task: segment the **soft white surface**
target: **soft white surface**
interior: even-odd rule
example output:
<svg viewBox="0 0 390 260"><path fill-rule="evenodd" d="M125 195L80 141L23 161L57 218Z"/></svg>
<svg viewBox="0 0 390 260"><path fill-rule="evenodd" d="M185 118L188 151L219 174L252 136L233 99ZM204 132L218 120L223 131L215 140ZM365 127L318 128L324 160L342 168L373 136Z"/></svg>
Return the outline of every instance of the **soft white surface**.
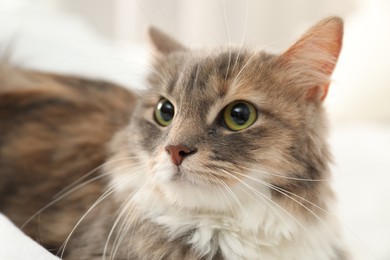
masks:
<svg viewBox="0 0 390 260"><path fill-rule="evenodd" d="M390 181L390 123L359 122L353 121L346 123L335 122L332 128L330 142L333 148L335 163L333 167L334 177L334 182L339 198L339 211L342 221L342 229L355 259L362 260L373 259L386 260L390 259L390 190L387 186ZM147 57L145 49L135 46L116 47L101 39L87 28L83 22L71 17L61 17L39 11L23 10L16 12L7 12L0 10L0 49L13 37L16 41L12 45L13 55L12 60L24 66L47 70L85 75L104 78L118 82L127 86L142 88L143 83L142 76L145 72ZM47 254L36 244L22 234L9 222L0 215L0 259L14 260L31 259L50 259L51 255ZM36 257L32 257L35 253L40 255Z"/></svg>
<svg viewBox="0 0 390 260"><path fill-rule="evenodd" d="M342 222L343 231L355 259L363 260L370 259L381 259L386 260L390 259L390 191L388 187L390 180L390 123L359 122L339 123L333 126L330 139L334 156L333 174L335 187L339 198L339 212Z"/></svg>
<svg viewBox="0 0 390 260"><path fill-rule="evenodd" d="M34 241L25 235L7 219L4 215L0 214L0 260L23 260L27 259L52 260L60 259L55 256L51 254L39 245Z"/></svg>

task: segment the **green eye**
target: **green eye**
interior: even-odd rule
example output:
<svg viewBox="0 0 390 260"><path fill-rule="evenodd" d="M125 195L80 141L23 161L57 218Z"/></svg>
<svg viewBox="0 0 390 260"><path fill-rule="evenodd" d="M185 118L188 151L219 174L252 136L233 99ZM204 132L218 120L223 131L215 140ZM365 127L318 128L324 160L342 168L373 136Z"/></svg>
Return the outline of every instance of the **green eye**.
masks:
<svg viewBox="0 0 390 260"><path fill-rule="evenodd" d="M170 125L174 116L174 107L171 102L164 98L160 100L155 110L155 120L162 126L166 126Z"/></svg>
<svg viewBox="0 0 390 260"><path fill-rule="evenodd" d="M234 131L239 131L247 128L255 122L257 118L257 112L253 105L249 104L248 102L242 101L235 101L230 104L224 109L223 114L223 119L226 126L229 130Z"/></svg>

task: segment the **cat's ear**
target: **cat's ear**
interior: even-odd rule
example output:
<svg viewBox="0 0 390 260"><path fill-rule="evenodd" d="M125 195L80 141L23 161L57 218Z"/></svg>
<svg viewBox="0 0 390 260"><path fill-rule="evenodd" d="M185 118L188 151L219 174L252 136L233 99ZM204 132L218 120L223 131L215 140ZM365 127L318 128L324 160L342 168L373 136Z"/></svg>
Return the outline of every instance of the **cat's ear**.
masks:
<svg viewBox="0 0 390 260"><path fill-rule="evenodd" d="M294 44L285 52L281 55L282 61L288 67L290 76L294 77L297 82L304 90L304 99L315 102L324 100L327 94L330 81L330 77L336 65L342 44L343 28L343 22L341 18L337 17L330 17L321 21L311 28Z"/></svg>
<svg viewBox="0 0 390 260"><path fill-rule="evenodd" d="M168 35L166 34L154 27L149 27L148 32L148 37L153 49L154 53L158 56L165 56L173 52L178 51L185 51L186 49L183 45L178 42Z"/></svg>

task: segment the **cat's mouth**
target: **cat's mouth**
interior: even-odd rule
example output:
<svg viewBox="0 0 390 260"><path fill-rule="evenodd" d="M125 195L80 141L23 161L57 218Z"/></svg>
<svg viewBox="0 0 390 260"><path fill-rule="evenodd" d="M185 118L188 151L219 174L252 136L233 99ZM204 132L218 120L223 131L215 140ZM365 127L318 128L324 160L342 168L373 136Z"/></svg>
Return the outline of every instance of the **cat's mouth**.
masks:
<svg viewBox="0 0 390 260"><path fill-rule="evenodd" d="M178 181L178 182L183 181L184 177L184 175L181 168L179 167L181 166L179 166L174 169L172 174L171 181L175 182Z"/></svg>
<svg viewBox="0 0 390 260"><path fill-rule="evenodd" d="M179 184L187 183L193 185L201 186L200 185L200 180L193 176L195 174L192 172L190 172L183 167L179 166L178 167L174 167L174 168L172 171L171 180L169 180L173 183L181 183Z"/></svg>
<svg viewBox="0 0 390 260"><path fill-rule="evenodd" d="M202 163L196 160L188 160L188 159L179 165L175 165L168 157L163 157L154 163L152 170L155 181L163 185L175 185L186 186L188 185L191 189L196 187L202 189L210 189L210 184L216 182L212 176L214 176L213 172L203 166Z"/></svg>
<svg viewBox="0 0 390 260"><path fill-rule="evenodd" d="M186 177L186 172L184 168L183 170L183 166L176 166L168 162L163 161L158 163L154 166L153 173L153 174L157 182L160 183L167 184L172 183L185 182L187 178Z"/></svg>

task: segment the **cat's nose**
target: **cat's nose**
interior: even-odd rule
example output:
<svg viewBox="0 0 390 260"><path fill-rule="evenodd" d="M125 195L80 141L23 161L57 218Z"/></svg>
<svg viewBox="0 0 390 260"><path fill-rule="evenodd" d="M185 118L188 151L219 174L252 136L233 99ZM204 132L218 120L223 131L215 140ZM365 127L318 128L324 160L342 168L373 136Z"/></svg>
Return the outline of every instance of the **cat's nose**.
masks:
<svg viewBox="0 0 390 260"><path fill-rule="evenodd" d="M189 148L188 146L182 145L169 145L165 147L165 149L170 156L173 163L177 166L181 165L182 161L187 157L197 152L197 149L195 148Z"/></svg>

